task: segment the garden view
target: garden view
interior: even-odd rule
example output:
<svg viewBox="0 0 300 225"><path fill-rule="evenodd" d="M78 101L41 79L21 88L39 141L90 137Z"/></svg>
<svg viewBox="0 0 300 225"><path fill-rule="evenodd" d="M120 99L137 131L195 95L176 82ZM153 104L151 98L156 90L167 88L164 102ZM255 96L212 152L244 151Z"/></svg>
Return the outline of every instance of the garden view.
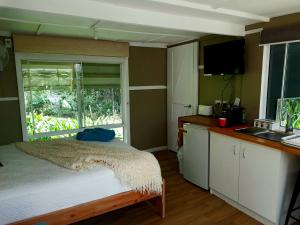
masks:
<svg viewBox="0 0 300 225"><path fill-rule="evenodd" d="M46 64L48 65L31 66L30 70L24 66L23 73L24 93L26 113L26 120L28 135L31 136L37 134L59 131L75 130L80 128L122 123L121 111L121 107L120 85L114 82L106 82L116 80L106 75L106 80L95 73L84 75L78 76L73 64L56 64L58 65ZM72 134L54 135L50 137L46 137L38 138L45 140L62 137L73 136L76 131ZM115 129L117 137L122 138L123 135L122 128ZM87 65L83 66L83 72L85 68L92 70ZM107 83L103 85L103 80Z"/></svg>

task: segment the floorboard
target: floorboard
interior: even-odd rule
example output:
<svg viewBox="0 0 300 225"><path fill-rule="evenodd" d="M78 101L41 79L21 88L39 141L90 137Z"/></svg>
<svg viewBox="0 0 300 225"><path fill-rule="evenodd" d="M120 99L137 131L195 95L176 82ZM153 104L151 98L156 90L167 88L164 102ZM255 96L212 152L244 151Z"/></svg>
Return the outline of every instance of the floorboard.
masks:
<svg viewBox="0 0 300 225"><path fill-rule="evenodd" d="M222 200L212 195L208 192L184 180L178 173L178 164L176 154L170 151L163 151L155 153L155 155L161 164L162 174L166 181L166 217L163 221L154 211L152 211L146 203L142 203L105 214L100 216L76 223L76 225L161 225L259 225L260 223L243 213L229 205Z"/></svg>

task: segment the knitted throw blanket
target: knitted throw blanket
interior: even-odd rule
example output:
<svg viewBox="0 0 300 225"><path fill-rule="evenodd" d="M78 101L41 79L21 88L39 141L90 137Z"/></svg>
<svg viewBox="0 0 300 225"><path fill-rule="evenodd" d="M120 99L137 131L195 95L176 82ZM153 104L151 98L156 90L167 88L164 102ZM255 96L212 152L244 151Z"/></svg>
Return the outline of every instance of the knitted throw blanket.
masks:
<svg viewBox="0 0 300 225"><path fill-rule="evenodd" d="M137 150L131 147L127 148L117 147L73 140L55 140L53 141L19 142L15 146L26 153L39 158L47 160L59 166L70 169L77 170L91 169L100 165L110 168L123 185L128 185L133 190L143 193L161 193L162 189L162 180L160 167L158 162L154 156L150 153Z"/></svg>

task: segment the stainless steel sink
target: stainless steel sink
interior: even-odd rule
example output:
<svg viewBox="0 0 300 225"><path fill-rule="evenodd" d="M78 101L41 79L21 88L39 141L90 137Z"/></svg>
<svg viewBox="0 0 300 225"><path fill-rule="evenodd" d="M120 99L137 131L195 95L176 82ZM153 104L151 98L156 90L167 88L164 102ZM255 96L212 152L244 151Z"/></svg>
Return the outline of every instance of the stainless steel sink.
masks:
<svg viewBox="0 0 300 225"><path fill-rule="evenodd" d="M282 132L272 131L265 129L261 128L249 127L251 128L247 128L237 129L236 132L242 133L258 137L274 141L278 141L279 142L281 141L283 137L289 136L290 134Z"/></svg>
<svg viewBox="0 0 300 225"><path fill-rule="evenodd" d="M279 141L279 142L281 141L283 137L289 136L290 134L285 133L281 132L269 131L264 131L266 132L257 133L253 135L259 137L266 139L274 141Z"/></svg>

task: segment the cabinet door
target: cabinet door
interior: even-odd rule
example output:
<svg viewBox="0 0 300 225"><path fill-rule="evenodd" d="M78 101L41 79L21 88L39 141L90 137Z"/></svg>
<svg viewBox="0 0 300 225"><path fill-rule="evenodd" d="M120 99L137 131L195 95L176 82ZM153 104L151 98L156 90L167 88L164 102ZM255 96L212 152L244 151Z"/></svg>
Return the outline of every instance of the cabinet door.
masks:
<svg viewBox="0 0 300 225"><path fill-rule="evenodd" d="M183 170L184 178L197 185L203 188L208 190L208 167L209 161L208 163L209 155L209 137L207 127L190 124L186 124L188 125L184 125L184 129L188 132L184 134L183 149Z"/></svg>
<svg viewBox="0 0 300 225"><path fill-rule="evenodd" d="M215 190L233 200L238 201L238 186L239 164L239 142L237 139L231 138L227 136L222 135L211 132L210 145L210 187Z"/></svg>
<svg viewBox="0 0 300 225"><path fill-rule="evenodd" d="M239 203L261 215L273 222L277 221L276 217L277 211L278 199L280 183L280 164L281 154L279 151L263 146L246 142L241 142L240 161L239 191Z"/></svg>

